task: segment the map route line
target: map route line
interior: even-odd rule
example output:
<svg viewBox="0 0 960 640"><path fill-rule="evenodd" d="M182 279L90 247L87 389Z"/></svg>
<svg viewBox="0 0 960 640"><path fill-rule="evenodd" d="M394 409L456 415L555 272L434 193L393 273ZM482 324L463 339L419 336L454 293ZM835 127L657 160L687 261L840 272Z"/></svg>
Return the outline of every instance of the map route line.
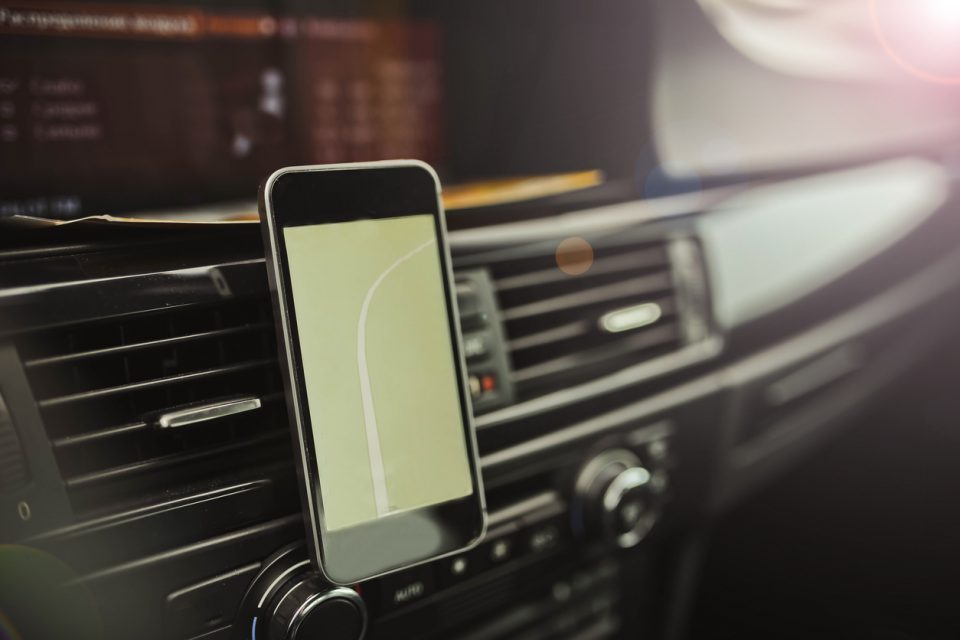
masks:
<svg viewBox="0 0 960 640"><path fill-rule="evenodd" d="M369 374L366 349L366 325L370 305L377 290L387 277L401 265L436 242L436 238L431 238L397 259L378 276L368 289L362 303L357 324L357 360L359 371L361 396L368 453L370 461L376 511L379 518L390 512L380 438L374 406Z"/></svg>

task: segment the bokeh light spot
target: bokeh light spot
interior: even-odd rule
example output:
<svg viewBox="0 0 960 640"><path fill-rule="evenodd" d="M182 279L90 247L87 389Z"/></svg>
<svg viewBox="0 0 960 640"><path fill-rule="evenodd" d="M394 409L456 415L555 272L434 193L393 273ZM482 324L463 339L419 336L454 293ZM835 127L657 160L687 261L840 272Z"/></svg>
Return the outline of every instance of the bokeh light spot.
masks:
<svg viewBox="0 0 960 640"><path fill-rule="evenodd" d="M588 271L594 262L594 252L590 243L581 237L569 237L560 242L555 253L557 266L562 272L572 276L580 275Z"/></svg>

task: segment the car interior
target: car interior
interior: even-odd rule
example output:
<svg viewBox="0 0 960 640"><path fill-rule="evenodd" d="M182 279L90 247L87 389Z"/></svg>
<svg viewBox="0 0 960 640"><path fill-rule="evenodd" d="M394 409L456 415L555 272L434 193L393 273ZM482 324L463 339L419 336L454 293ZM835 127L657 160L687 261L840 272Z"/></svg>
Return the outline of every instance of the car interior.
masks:
<svg viewBox="0 0 960 640"><path fill-rule="evenodd" d="M952 0L638 0L467 2L434 0L0 0L0 638L12 640L381 640L821 639L938 640L960 637L959 473L960 273L960 4ZM453 270L447 297L458 369L442 384L461 393L486 526L474 543L356 581L338 582L318 565L306 446L298 435L285 332L259 189L281 167L401 159L427 162L442 183L441 223ZM408 349L389 375L437 404L445 393L428 372L428 353ZM347 307L327 282L360 280L362 271L346 260L314 276L319 319ZM410 434L419 482L442 488L430 463L449 461L423 428ZM373 559L407 543L400 534L374 539L346 530L350 554ZM387 316L402 324L423 297L409 284ZM346 450L315 448L349 472L318 484L358 482ZM331 360L320 364L333 398L350 369Z"/></svg>

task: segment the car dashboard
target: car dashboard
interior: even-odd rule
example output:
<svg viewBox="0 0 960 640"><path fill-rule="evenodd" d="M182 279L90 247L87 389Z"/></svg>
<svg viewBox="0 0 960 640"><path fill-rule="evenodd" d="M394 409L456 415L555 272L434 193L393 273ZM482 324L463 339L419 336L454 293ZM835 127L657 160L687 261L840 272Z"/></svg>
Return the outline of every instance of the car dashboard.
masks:
<svg viewBox="0 0 960 640"><path fill-rule="evenodd" d="M644 200L580 200L573 206L544 200L522 217L493 209L447 216L489 519L488 533L479 546L465 553L355 585L363 630L330 614L323 637L342 638L586 638L667 636L682 613L685 540L812 452L953 332L960 275L960 237L952 175L936 157L909 156ZM29 566L47 567L24 584L24 597L43 608L54 595L80 637L191 639L282 637L277 625L296 587L307 583L317 594L335 591L310 571L260 236L256 223L160 227L108 226L24 230L0 251L0 497L7 537ZM634 468L646 474L639 490L620 478Z"/></svg>

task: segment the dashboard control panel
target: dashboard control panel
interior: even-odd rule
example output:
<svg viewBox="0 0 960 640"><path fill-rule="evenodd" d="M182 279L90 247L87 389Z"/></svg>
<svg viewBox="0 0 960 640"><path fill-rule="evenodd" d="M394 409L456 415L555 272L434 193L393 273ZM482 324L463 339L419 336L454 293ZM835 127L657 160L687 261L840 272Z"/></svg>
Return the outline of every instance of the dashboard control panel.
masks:
<svg viewBox="0 0 960 640"><path fill-rule="evenodd" d="M675 463L671 429L661 422L639 429L597 451L587 451L579 462L557 469L548 488L523 499L498 506L491 512L488 533L480 544L465 552L346 588L326 583L310 564L302 541L287 545L256 566L237 575L244 585L231 640L293 640L315 637L338 639L409 637L461 637L460 630L471 630L465 637L508 638L535 618L538 632L561 634L596 630L615 635L621 623L617 609L620 554L640 544L655 527L670 497L669 474ZM475 631L494 619L503 621L482 633ZM205 639L205 634L180 634L180 638ZM171 600L184 600L181 593Z"/></svg>
<svg viewBox="0 0 960 640"><path fill-rule="evenodd" d="M484 268L456 272L456 293L461 322L464 355L467 365L469 390L475 412L487 411L507 406L513 402L514 394L502 324L493 286L488 272Z"/></svg>

